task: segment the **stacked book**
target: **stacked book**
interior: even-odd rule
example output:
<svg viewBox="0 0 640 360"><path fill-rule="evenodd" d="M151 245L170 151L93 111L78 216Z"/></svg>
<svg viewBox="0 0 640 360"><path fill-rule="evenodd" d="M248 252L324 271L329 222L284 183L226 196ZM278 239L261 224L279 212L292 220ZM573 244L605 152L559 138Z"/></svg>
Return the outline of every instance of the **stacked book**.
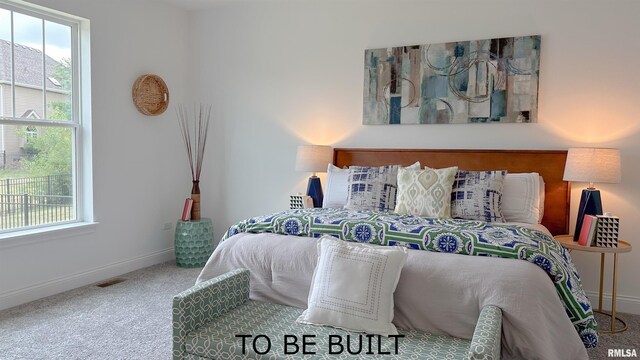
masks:
<svg viewBox="0 0 640 360"><path fill-rule="evenodd" d="M190 198L186 198L185 202L181 219L183 221L190 221L191 219L191 212L193 204L193 200Z"/></svg>
<svg viewBox="0 0 640 360"><path fill-rule="evenodd" d="M618 242L619 222L619 218L608 215L585 215L583 221L579 239L578 240L579 245L586 246L611 247L609 248L617 247Z"/></svg>

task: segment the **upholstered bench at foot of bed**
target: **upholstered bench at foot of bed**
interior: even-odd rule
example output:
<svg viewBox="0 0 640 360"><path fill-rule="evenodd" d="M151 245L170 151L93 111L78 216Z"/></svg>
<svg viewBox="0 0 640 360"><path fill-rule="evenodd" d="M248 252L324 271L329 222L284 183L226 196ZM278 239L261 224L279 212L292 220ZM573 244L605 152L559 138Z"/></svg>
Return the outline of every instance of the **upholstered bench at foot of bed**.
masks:
<svg viewBox="0 0 640 360"><path fill-rule="evenodd" d="M312 359L345 359L355 357L347 352L347 344L352 352L357 352L362 340L361 355L367 357L367 351L383 354L383 358L396 359L500 359L501 310L493 305L482 309L472 340L428 334L416 331L399 330L399 334L405 336L397 339L397 352L395 339L349 332L333 328L299 324L294 322L304 310L292 307L248 300L248 270L236 270L203 283L177 296L174 300L174 359L287 359L302 357L302 335L308 335L307 340L314 343L306 349L317 354L303 356ZM256 341L256 348L253 347L253 337L247 339L243 350L242 341L237 335L264 335L270 339L271 347L267 354L260 355L266 351L267 341L264 337ZM297 354L285 354L285 335L289 335L289 343L293 341L292 334L297 337L295 344L299 346ZM212 300L212 296L225 296L225 301L213 301L214 305L208 306L203 302ZM290 353L296 351L296 346L290 345L286 348ZM247 294L243 301L232 294ZM340 352L340 346L344 347L341 354L329 354L329 350ZM222 314L216 315L222 307L227 308ZM193 315L204 320L195 321ZM330 334L335 344L330 345ZM236 304L232 308L227 304Z"/></svg>

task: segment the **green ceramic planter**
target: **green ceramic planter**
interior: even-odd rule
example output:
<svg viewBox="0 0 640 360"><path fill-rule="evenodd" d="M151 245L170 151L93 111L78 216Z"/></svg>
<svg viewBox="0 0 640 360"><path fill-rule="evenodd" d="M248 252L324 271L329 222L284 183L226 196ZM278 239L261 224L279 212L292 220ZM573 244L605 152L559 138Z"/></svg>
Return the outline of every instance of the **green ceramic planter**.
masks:
<svg viewBox="0 0 640 360"><path fill-rule="evenodd" d="M177 266L187 268L192 268L203 267L214 250L213 241L213 227L211 219L205 218L195 221L178 221L176 226L175 239L175 253Z"/></svg>

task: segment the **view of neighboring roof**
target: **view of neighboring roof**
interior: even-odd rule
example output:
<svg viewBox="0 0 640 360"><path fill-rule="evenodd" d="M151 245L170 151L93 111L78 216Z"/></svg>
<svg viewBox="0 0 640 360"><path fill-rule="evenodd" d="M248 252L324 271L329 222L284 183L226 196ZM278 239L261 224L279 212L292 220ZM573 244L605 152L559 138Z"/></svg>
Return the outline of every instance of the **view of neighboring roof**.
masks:
<svg viewBox="0 0 640 360"><path fill-rule="evenodd" d="M14 50L15 68L15 85L24 85L42 88L43 71L42 60L43 53L40 50L19 44L15 44ZM11 69L10 65L11 53L11 42L0 39L0 83L11 83ZM46 88L50 90L64 90L63 87L57 79L53 78L57 68L62 64L45 54L46 72L47 77L46 82Z"/></svg>

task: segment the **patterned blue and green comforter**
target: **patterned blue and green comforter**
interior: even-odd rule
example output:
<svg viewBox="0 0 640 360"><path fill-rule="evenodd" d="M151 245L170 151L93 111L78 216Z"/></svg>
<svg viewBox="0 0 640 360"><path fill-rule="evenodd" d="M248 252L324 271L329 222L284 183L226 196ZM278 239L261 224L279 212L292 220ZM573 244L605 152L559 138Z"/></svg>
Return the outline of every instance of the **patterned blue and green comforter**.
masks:
<svg viewBox="0 0 640 360"><path fill-rule="evenodd" d="M389 246L400 245L415 249L456 254L520 259L533 263L545 271L553 283L567 313L584 344L588 348L595 347L598 340L597 325L590 303L583 290L579 276L566 250L555 240L544 232L521 226L452 219L427 219L414 216L363 210L329 209L312 208L291 210L245 220L233 225L224 236L222 240L241 232L261 233L266 232L279 234L316 237L331 235L343 240Z"/></svg>

